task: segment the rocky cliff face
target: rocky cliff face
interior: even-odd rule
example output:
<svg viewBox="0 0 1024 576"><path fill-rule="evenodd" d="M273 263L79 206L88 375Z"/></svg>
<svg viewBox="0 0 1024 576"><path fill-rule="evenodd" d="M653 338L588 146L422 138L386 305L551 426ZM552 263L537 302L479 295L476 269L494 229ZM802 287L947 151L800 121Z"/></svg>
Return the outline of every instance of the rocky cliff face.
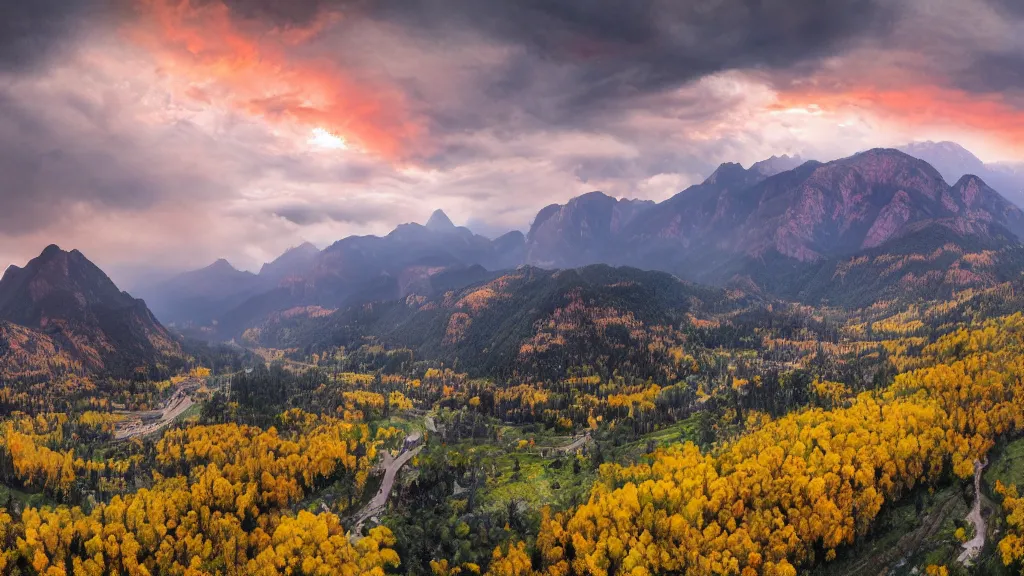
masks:
<svg viewBox="0 0 1024 576"><path fill-rule="evenodd" d="M572 199L565 205L551 205L541 210L535 219L526 238L527 263L550 268L575 267L607 260L622 232L639 216L654 206L654 202L634 200L618 200L599 192L593 192Z"/></svg>
<svg viewBox="0 0 1024 576"><path fill-rule="evenodd" d="M977 176L1017 206L1024 206L1024 165L1017 163L999 163L987 164L955 142L934 142L928 141L914 143L903 146L898 149L933 165L948 183L958 182L963 176Z"/></svg>

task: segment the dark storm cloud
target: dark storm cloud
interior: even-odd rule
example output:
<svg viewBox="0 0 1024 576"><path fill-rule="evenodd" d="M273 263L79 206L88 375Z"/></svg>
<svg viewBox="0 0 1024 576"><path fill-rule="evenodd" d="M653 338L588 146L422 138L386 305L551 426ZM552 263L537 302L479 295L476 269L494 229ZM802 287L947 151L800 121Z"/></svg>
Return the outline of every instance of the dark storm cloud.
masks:
<svg viewBox="0 0 1024 576"><path fill-rule="evenodd" d="M971 64L959 73L956 78L956 83L959 88L971 92L1012 92L1024 89L1024 52L990 52L975 55Z"/></svg>
<svg viewBox="0 0 1024 576"><path fill-rule="evenodd" d="M967 37L955 44L960 51L968 53L965 61L953 69L952 73L957 87L968 92L1003 93L1007 100L1013 100L1019 105L1024 103L1021 93L1024 89L1024 45L1019 38L1019 28L1024 25L1024 3L1019 0L983 0L983 4L992 7L1002 27L998 33L990 27L981 27L973 37Z"/></svg>
<svg viewBox="0 0 1024 576"><path fill-rule="evenodd" d="M655 0L605 0L586 2L566 0L531 0L479 2L470 0L405 0L377 4L377 15L432 34L470 30L523 49L484 89L489 97L511 99L555 83L561 91L559 98L537 112L548 121L563 118L566 111L583 112L617 100L664 90L711 73L740 67L785 67L837 53L854 41L884 35L894 15L889 3L873 0L697 0L682 2Z"/></svg>
<svg viewBox="0 0 1024 576"><path fill-rule="evenodd" d="M0 227L7 234L27 232L62 218L69 202L79 202L119 208L140 209L149 205L158 193L160 182L144 169L140 170L125 160L130 154L130 146L113 138L81 138L58 120L68 109L52 107L45 112L26 106L0 91L0 190Z"/></svg>
<svg viewBox="0 0 1024 576"><path fill-rule="evenodd" d="M395 51L395 44L420 46L427 52L445 51L450 60L433 64L448 69L415 69L397 79L407 99L417 103L435 131L453 132L505 125L516 131L552 125L584 126L603 121L605 115L631 108L636 99L662 93L712 73L739 68L785 69L840 53L858 42L872 42L887 35L902 3L885 0L314 0L224 0L237 18L256 19L275 26L308 26L325 12L342 13L334 38L320 39L326 46L317 56L332 58L350 68L368 66L377 70L406 65L394 59L417 59L418 53ZM473 67L472 86L459 85L460 93L445 98L422 88L423 75L441 75L468 64ZM502 61L474 66L477 47L504 49ZM368 23L384 25L377 37L366 32Z"/></svg>
<svg viewBox="0 0 1024 576"><path fill-rule="evenodd" d="M544 57L588 64L594 77L600 79L625 67L644 69L635 77L642 85L685 80L731 66L753 64L782 65L832 52L849 39L880 32L892 14L881 1L869 0L693 0L684 3L662 0L594 0L586 3L572 0L506 0L486 2L467 0L404 0L377 4L378 14L432 28L460 28L468 26L525 47Z"/></svg>
<svg viewBox="0 0 1024 576"><path fill-rule="evenodd" d="M0 71L25 71L46 62L72 43L84 22L101 16L112 6L105 0L1 0L0 5Z"/></svg>
<svg viewBox="0 0 1024 576"><path fill-rule="evenodd" d="M197 5L213 3L222 3L230 9L233 14L241 18L263 20L280 27L301 26L307 26L326 10L342 10L347 12L359 10L370 4L368 1L360 0L192 0Z"/></svg>
<svg viewBox="0 0 1024 576"><path fill-rule="evenodd" d="M1020 39L1019 31L1024 24L1024 3L1019 0L904 0L910 9L901 20L899 28L881 46L892 55L903 55L902 67L908 72L931 83L975 94L999 94L1002 100L1024 107L1024 44ZM885 70L884 62L870 61L862 64Z"/></svg>
<svg viewBox="0 0 1024 576"><path fill-rule="evenodd" d="M987 4L991 6L1001 13L1018 18L1024 18L1024 3L1019 0L984 0Z"/></svg>
<svg viewBox="0 0 1024 576"><path fill-rule="evenodd" d="M23 91L0 91L0 233L9 236L24 235L46 229L72 218L77 207L108 213L144 213L152 207L169 202L196 206L217 199L227 200L235 195L234 180L237 171L259 176L264 169L259 156L246 157L241 167L227 142L213 142L204 132L188 122L148 129L121 115L138 97L130 95L84 96L72 89L45 91L26 89L22 82Z"/></svg>

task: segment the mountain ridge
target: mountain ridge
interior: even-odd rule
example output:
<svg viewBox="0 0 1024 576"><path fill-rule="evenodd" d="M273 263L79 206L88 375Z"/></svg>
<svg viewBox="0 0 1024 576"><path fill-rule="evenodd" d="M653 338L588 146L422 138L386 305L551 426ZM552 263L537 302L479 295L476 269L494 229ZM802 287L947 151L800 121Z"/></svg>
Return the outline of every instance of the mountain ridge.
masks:
<svg viewBox="0 0 1024 576"><path fill-rule="evenodd" d="M1007 260L953 276L922 291L916 278L890 276L877 288L897 297L899 285L916 294L943 293L955 288L982 287L1011 274L1018 259L1012 248L1024 233L1024 213L978 177L966 174L949 185L937 168L897 149L877 148L826 163L790 156L774 156L746 167L726 161L703 181L661 202L611 197L597 190L539 210L527 233L512 232L491 240L453 223L442 210L435 210L425 224L403 223L384 236L348 236L319 251L307 244L287 251L275 263L302 255L290 274L276 274L276 280L209 301L205 319L197 324L214 326L217 337L234 338L273 313L290 309L335 310L362 303L436 293L435 280L443 271L478 279L483 272L466 272L478 266L487 271L510 269L524 264L546 268L573 268L597 263L664 271L691 281L720 286L739 283L766 289L786 298L824 297L825 289L801 290L787 279L810 274L819 284L852 257L903 249L909 241L923 256L957 243L964 259L987 263L989 256L975 255L974 249ZM839 285L834 298L856 300L853 288ZM939 270L915 266L913 274L939 278ZM257 278L266 281L273 263L266 264Z"/></svg>
<svg viewBox="0 0 1024 576"><path fill-rule="evenodd" d="M521 232L509 232L493 240L474 234L469 228L454 225L442 210L434 210L426 224L412 223L400 224L384 236L347 236L320 250L307 243L291 249L261 269L255 289L226 290L216 294L198 295L192 305L202 310L203 316L192 315L184 327L198 337L234 338L272 313L290 309L315 311L332 310L367 301L402 297L411 292L432 293L436 282L446 286L448 281L438 278L439 273L463 274L475 279L483 276L487 270L500 270L516 266L523 261L525 238ZM191 330L197 327L207 327L197 331Z"/></svg>
<svg viewBox="0 0 1024 576"><path fill-rule="evenodd" d="M527 265L430 296L418 295L350 308L315 318L279 315L246 332L247 344L288 349L326 350L338 347L357 348L365 342L378 342L390 347L408 347L418 356L466 366L475 376L521 376L544 379L568 369L559 359L570 358L576 367L604 365L597 370L612 372L625 366L655 366L660 363L651 358L669 354L668 347L652 345L641 326L657 326L658 338L685 338L678 332L711 311L720 312L741 308L759 300L742 294L686 282L664 272L597 264L574 269L552 270ZM620 353L625 355L621 362L609 360Z"/></svg>
<svg viewBox="0 0 1024 576"><path fill-rule="evenodd" d="M923 161L892 149L874 149L828 163L807 162L796 168L767 177L734 163L724 163L701 184L695 185L637 215L623 230L600 239L598 244L611 247L607 253L564 253L571 241L550 240L548 246L541 245L539 235L528 236L529 264L548 265L545 254L558 254L560 261L578 263L609 262L682 273L691 265L689 258L720 260L747 256L756 258L772 252L806 263L877 247L900 235L909 225L926 220L954 217L998 223L1020 237L1024 232L1024 214L978 178L965 178L953 186L947 186L939 173ZM576 198L563 205L547 206L542 213L561 214L560 223L582 222L574 228L563 226L559 233L571 240L595 229L570 213L579 202ZM695 276L690 278L719 284L724 279Z"/></svg>
<svg viewBox="0 0 1024 576"><path fill-rule="evenodd" d="M1019 207L1024 208L1024 163L986 163L958 143L947 141L936 142L930 141L908 143L897 148L934 166L949 183L958 181L963 175L974 175L980 177L990 186Z"/></svg>
<svg viewBox="0 0 1024 576"><path fill-rule="evenodd" d="M276 285L282 281L295 276L300 276L310 271L320 251L316 246L309 242L304 242L297 246L291 247L271 262L263 264L257 276L266 280L269 284Z"/></svg>
<svg viewBox="0 0 1024 576"><path fill-rule="evenodd" d="M20 331L22 337L31 339L33 331L46 349L58 348L67 352L89 371L125 375L130 375L140 370L147 372L181 354L179 345L150 311L144 302L119 289L102 271L77 250L67 252L54 245L50 245L23 267L11 266L0 279L0 321L23 327L31 332ZM2 358L3 363L18 359ZM11 330L4 330L10 338Z"/></svg>

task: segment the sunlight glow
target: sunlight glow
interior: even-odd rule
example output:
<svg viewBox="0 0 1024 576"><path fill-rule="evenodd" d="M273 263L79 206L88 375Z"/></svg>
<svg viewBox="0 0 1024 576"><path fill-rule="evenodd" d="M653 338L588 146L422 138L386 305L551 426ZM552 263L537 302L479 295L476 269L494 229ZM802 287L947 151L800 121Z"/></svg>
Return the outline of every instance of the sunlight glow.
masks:
<svg viewBox="0 0 1024 576"><path fill-rule="evenodd" d="M308 141L309 144L319 147L329 149L347 149L348 145L344 139L334 134L323 128L317 127L312 130L312 135Z"/></svg>
<svg viewBox="0 0 1024 576"><path fill-rule="evenodd" d="M770 113L774 115L780 114L814 116L819 116L823 114L823 112L819 106L815 104L810 104L809 106L803 107L795 107L773 110Z"/></svg>

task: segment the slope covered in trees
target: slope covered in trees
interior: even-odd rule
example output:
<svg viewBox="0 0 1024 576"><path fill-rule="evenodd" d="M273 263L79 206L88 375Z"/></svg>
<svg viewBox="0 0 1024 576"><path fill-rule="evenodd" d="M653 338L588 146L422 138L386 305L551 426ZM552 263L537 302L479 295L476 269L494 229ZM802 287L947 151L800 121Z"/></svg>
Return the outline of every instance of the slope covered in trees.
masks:
<svg viewBox="0 0 1024 576"><path fill-rule="evenodd" d="M547 378L584 365L597 366L607 374L617 371L647 377L657 372L686 338L685 333L700 319L737 310L750 303L744 295L686 283L664 273L598 265L575 270L551 271L526 266L487 282L451 290L433 299L413 294L404 299L358 306L314 321L279 319L245 334L250 341L277 348L296 348L308 353L339 346L354 349L371 338L389 347L406 347L425 358L441 360L475 375L510 376L514 374Z"/></svg>
<svg viewBox="0 0 1024 576"><path fill-rule="evenodd" d="M149 487L119 495L95 506L24 507L17 521L7 513L0 515L0 531L7 542L0 556L0 567L7 573L22 571L37 574L262 574L383 573L383 567L399 565L390 532L381 526L353 545L334 512L290 511L290 505L321 484L347 477L357 485L365 480L379 444L364 427L295 411L280 416L281 433L229 425L199 426L167 434L156 446L155 462L160 470L152 473ZM27 487L38 481L56 496L67 495L80 470L97 471L68 452L62 455L34 443L54 442L68 418L55 417L41 420L42 430L30 418L4 431L4 455L14 461L15 476Z"/></svg>
<svg viewBox="0 0 1024 576"><path fill-rule="evenodd" d="M896 300L907 302L952 299L957 294L970 289L988 289L1010 281L1019 280L1024 264L1024 246L1017 242L1009 231L987 224L965 225L956 221L927 223L909 230L903 235L883 245L852 256L832 258L813 263L796 264L777 259L749 265L745 270L756 283L768 292L790 300L841 306L852 309L870 306L880 300Z"/></svg>
<svg viewBox="0 0 1024 576"><path fill-rule="evenodd" d="M856 309L790 303L682 282L669 274L600 265L560 272L525 267L432 296L415 296L329 313L282 315L246 334L247 349L186 345L190 369L159 368L157 377L116 378L89 373L56 339L15 323L3 325L16 378L0 384L0 572L27 574L626 574L788 574L831 566L881 534L892 511L933 491L954 499L979 460L999 458L1024 425L1024 321L1019 278L908 305L896 297ZM985 514L1006 532L987 538L976 572L1020 563L1019 499L1009 487L986 495ZM906 556L907 565L927 574L970 573L951 551L970 536L963 522L933 538L929 555ZM156 428L130 424L161 419L166 405L184 397L196 405ZM949 270L968 255L954 251L937 256ZM857 266L891 266L883 260Z"/></svg>
<svg viewBox="0 0 1024 576"><path fill-rule="evenodd" d="M0 371L12 379L28 372L45 372L49 377L70 373L104 373L127 377L134 375L155 376L169 364L180 363L182 354L179 344L150 312L144 303L119 290L102 271L76 250L67 252L52 244L23 268L10 266L0 280L0 322L7 326L0 330Z"/></svg>
<svg viewBox="0 0 1024 576"><path fill-rule="evenodd" d="M515 559L523 553L516 546L497 556L492 574L525 574L537 569L552 574L588 574L684 572L690 574L796 574L796 567L834 558L837 547L864 536L883 505L899 498L919 483L936 483L949 473L965 479L1000 437L1019 433L1024 425L1024 317L1018 314L988 323L976 330L959 330L926 347L917 361L925 366L900 375L889 389L860 395L839 409L802 411L774 420L704 455L692 443L652 454L651 462L630 466L607 466L586 504L571 513L543 520L537 543L543 566L519 565ZM1001 546L1013 561L1016 541L1009 537Z"/></svg>

